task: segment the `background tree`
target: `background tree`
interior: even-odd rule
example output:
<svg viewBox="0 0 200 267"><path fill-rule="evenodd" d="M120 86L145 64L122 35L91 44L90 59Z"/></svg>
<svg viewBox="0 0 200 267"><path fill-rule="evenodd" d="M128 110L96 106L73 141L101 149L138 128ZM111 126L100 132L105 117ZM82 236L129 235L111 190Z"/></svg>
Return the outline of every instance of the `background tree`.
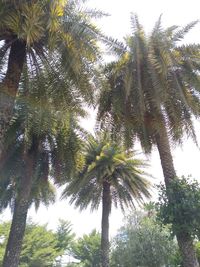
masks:
<svg viewBox="0 0 200 267"><path fill-rule="evenodd" d="M200 85L199 80L199 69L200 65L199 56L200 48L199 44L195 45L180 45L185 35L197 22L193 22L180 29L176 25L163 30L161 23L161 19L159 19L150 35L145 34L142 26L139 22L137 16L132 16L131 20L132 24L133 34L126 38L126 46L119 56L118 61L112 63L106 68L105 73L108 82L103 91L100 98L99 119L111 129L118 139L122 136L126 145L130 148L137 137L146 153L151 152L153 144L157 146L159 153L166 186L167 188L176 176L170 145L174 143L180 143L184 134L190 135L195 141L195 135L192 120L192 116L199 116L200 107L199 94ZM190 236L183 232L177 236L183 255L185 255L184 262L184 267L194 267L198 266Z"/></svg>
<svg viewBox="0 0 200 267"><path fill-rule="evenodd" d="M64 254L64 253L71 245L73 240L72 236L74 237L72 232L65 233L66 242L62 242L62 247L59 242L59 237L56 232L50 231L52 230L47 230L47 225L38 225L32 222L29 222L26 229L25 236L23 242L19 265L21 267L39 267L37 266L46 267L52 267L58 257ZM0 262L2 262L7 240L9 233L10 223L5 222L0 224L0 235L1 239L0 254ZM62 227L59 223L57 231Z"/></svg>
<svg viewBox="0 0 200 267"><path fill-rule="evenodd" d="M144 214L133 214L128 217L125 224L119 231L117 235L113 241L111 257L111 266L130 267L135 267L139 266L148 267L174 266L172 263L173 258L177 250L177 246L175 242L171 237L170 230L166 227L162 227L156 222L155 217L145 217Z"/></svg>
<svg viewBox="0 0 200 267"><path fill-rule="evenodd" d="M57 247L60 252L59 259L56 260L56 267L60 265L61 266L62 266L62 262L63 256L67 255L71 255L72 251L72 246L74 243L75 235L72 231L72 227L71 222L60 219L59 222L59 224L56 231L57 240Z"/></svg>
<svg viewBox="0 0 200 267"><path fill-rule="evenodd" d="M74 202L76 207L78 207L82 210L86 208L90 205L92 210L97 209L102 202L102 222L101 241L102 263L103 267L109 267L109 216L112 204L117 207L119 206L124 212L124 207L135 207L135 202L142 203L146 197L150 197L149 188L150 183L147 179L147 174L142 169L145 165L144 161L134 158L134 153L123 151L125 150L110 139L109 134L101 133L95 138L91 136L85 146L84 154L85 160L83 167L74 179L72 179L62 195L71 197L70 203Z"/></svg>
<svg viewBox="0 0 200 267"><path fill-rule="evenodd" d="M86 235L86 234L82 237L76 240L73 245L72 248L72 256L78 261L77 266L84 267L100 267L101 265L101 234L99 233L95 230L93 230L90 234ZM74 263L75 265L76 267L76 263Z"/></svg>

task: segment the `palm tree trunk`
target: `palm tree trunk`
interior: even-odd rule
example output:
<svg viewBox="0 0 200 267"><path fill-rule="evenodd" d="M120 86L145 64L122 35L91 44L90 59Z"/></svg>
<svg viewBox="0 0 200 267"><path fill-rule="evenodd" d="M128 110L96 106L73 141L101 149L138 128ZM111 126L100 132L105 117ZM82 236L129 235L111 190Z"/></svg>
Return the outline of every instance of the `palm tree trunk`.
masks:
<svg viewBox="0 0 200 267"><path fill-rule="evenodd" d="M102 206L102 223L101 242L101 251L102 263L102 267L109 267L109 216L111 209L111 203L110 188L110 184L106 181L104 181L103 183L103 187Z"/></svg>
<svg viewBox="0 0 200 267"><path fill-rule="evenodd" d="M199 265L194 248L193 241L193 240L189 234L187 233L181 232L181 233L176 235L177 237L178 244L182 254L183 260L183 266L186 267L199 267Z"/></svg>
<svg viewBox="0 0 200 267"><path fill-rule="evenodd" d="M176 172L174 166L173 159L170 147L169 140L166 128L164 122L161 128L157 134L155 135L157 147L158 149L162 167L166 187L168 187L170 185L170 181L172 181L176 176Z"/></svg>
<svg viewBox="0 0 200 267"><path fill-rule="evenodd" d="M24 234L25 232L27 215L29 207L30 201L30 196L32 184L33 170L33 160L31 156L29 154L29 158L27 155L25 162L26 166L24 171L24 175L22 178L18 195L16 198L14 207L13 216L11 227L7 244L2 267L15 267L19 266L20 253L21 251Z"/></svg>
<svg viewBox="0 0 200 267"><path fill-rule="evenodd" d="M160 132L155 135L156 142L160 157L166 187L167 187L171 184L170 183L176 176L172 155L170 147L169 140L166 128L164 122L163 123L159 131ZM183 258L184 267L199 267L193 243L191 236L187 233L183 232L179 232L177 235L178 244ZM170 200L170 196L168 196L169 202Z"/></svg>
<svg viewBox="0 0 200 267"><path fill-rule="evenodd" d="M5 77L0 85L0 158L2 153L5 133L9 125L10 121L12 117L15 100L18 89L21 76L25 59L26 53L26 45L25 43L18 40L12 43L9 56L6 74Z"/></svg>

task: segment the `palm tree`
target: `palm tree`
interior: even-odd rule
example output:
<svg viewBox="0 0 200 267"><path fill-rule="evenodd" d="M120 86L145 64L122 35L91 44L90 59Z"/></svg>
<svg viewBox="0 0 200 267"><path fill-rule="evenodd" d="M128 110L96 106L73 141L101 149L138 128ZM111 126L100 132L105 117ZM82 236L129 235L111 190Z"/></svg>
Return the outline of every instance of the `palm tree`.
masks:
<svg viewBox="0 0 200 267"><path fill-rule="evenodd" d="M11 205L13 212L13 217L8 241L4 258L3 266L18 266L18 258L20 254L26 223L27 213L31 203L34 202L37 207L44 198L44 204L47 199L47 202L49 183L47 179L47 167L45 162L47 159L43 151L39 151L38 147L34 141L27 153L19 140L18 144L13 143L12 152L8 151L9 155L5 164L1 171L1 191L3 192L1 196L2 200L1 199L2 208L9 204ZM36 165L38 165L35 171Z"/></svg>
<svg viewBox="0 0 200 267"><path fill-rule="evenodd" d="M6 252L4 259L4 266L18 266L18 263L12 263L16 260L18 260L15 253L20 254L21 248L21 235L23 228L25 231L26 221L24 217L19 217L19 213L17 214L16 210L20 200L19 198L21 193L21 184L20 177L16 175L17 176L11 176L7 173L1 174L0 185L0 210L2 211L9 206L14 215L10 231L9 238L7 242ZM29 199L28 208L32 205L34 205L36 210L39 208L40 204L47 206L55 202L55 188L51 182L47 180L40 176L41 177L35 177L31 190ZM19 242L16 246L16 238ZM18 224L16 225L16 220L18 220ZM19 227L17 232L16 229L17 226ZM8 259L8 250L10 254ZM13 233L15 231L15 236ZM13 259L10 258L13 256Z"/></svg>
<svg viewBox="0 0 200 267"><path fill-rule="evenodd" d="M67 186L63 194L64 197L70 196L71 198L70 202L73 203L82 210L87 208L90 204L92 210L97 209L102 201L102 224L101 241L102 263L102 267L109 267L109 215L111 211L112 202L117 208L118 206L124 211L125 207L135 207L135 202L142 203L145 197L150 197L149 188L149 183L146 178L146 174L141 169L145 165L143 161L133 158L133 153L124 151L123 148L113 143L107 134L102 134L96 138L90 137L85 147L84 154L85 162L81 171L71 181Z"/></svg>
<svg viewBox="0 0 200 267"><path fill-rule="evenodd" d="M27 213L30 205L31 196L34 192L34 185L43 185L42 195L36 192L37 201L47 190L48 180L51 176L57 184L61 184L73 174L74 170L79 164L79 157L78 155L81 143L81 139L84 133L78 125L77 121L79 116L84 114L80 104L80 99L70 98L73 93L73 87L68 85L63 78L62 82L62 86L65 90L60 97L60 105L58 106L58 96L51 90L59 90L60 86L60 82L51 86L45 75L41 73L36 79L32 79L30 83L24 76L19 92L16 103L14 115L11 125L7 131L6 140L4 148L4 161L1 165L1 170L0 175L5 182L9 193L14 182L16 191L13 200L13 218L10 232L3 263L3 267L12 266L18 266L20 253L26 224Z"/></svg>
<svg viewBox="0 0 200 267"><path fill-rule="evenodd" d="M70 172L73 171L73 166L72 157L75 157L76 151L72 151L75 148L73 144L66 142L67 138L70 141L76 142L75 138L71 136L67 136L64 140L64 138L59 137L52 143L50 148L47 148L48 144L45 139L46 136L38 138L34 137L30 149L24 152L24 143L16 144L16 149L11 153L9 152L8 162L5 164L1 174L2 182L6 181L6 184L9 197L12 192L11 204L13 205L13 218L5 254L3 266L18 266L18 262L26 224L27 213L31 203L32 197L37 207L40 201L44 200L45 202L47 196L51 171L54 175L54 178L57 184L62 184L63 180L67 178ZM59 141L65 141L61 150L60 145L57 147ZM63 163L63 156L67 159ZM64 154L63 149L67 149ZM55 139L55 135L51 137ZM5 192L2 196L4 196Z"/></svg>
<svg viewBox="0 0 200 267"><path fill-rule="evenodd" d="M14 105L20 82L24 66L29 70L29 76L36 76L40 71L45 69L47 73L51 73L55 71L59 73L58 77L62 77L67 75L76 86L81 84L81 89L82 97L91 101L94 84L94 72L93 64L100 56L97 40L104 38L92 22L92 18L103 15L101 12L84 9L79 0L71 0L67 1L61 0L42 0L30 1L0 0L0 97L0 155L3 148L3 139L7 130L13 114Z"/></svg>
<svg viewBox="0 0 200 267"><path fill-rule="evenodd" d="M178 42L183 40L185 35L197 22L193 22L182 28L175 26L163 29L161 25L161 19L158 20L152 32L149 36L145 35L144 31L138 20L137 16L132 16L132 22L133 34L126 38L126 46L122 52L118 61L111 64L106 68L107 86L101 95L99 113L99 118L106 124L108 124L113 132L117 131L117 137L123 136L126 145L131 146L136 137L140 141L143 148L146 153L151 152L153 144L157 146L160 156L166 187L168 188L171 182L176 176L170 145L181 141L185 133L191 136L196 140L192 120L194 116L199 116L200 108L200 79L199 75L200 63L200 45L183 45ZM199 267L192 244L192 238L188 234L183 232L177 235L178 242L184 257L184 267Z"/></svg>

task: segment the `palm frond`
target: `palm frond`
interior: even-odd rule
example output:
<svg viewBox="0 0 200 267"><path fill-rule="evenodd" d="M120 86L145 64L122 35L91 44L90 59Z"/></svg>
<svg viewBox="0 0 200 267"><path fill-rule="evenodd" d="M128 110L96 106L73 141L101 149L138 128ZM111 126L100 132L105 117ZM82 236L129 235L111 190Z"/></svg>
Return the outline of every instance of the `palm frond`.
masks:
<svg viewBox="0 0 200 267"><path fill-rule="evenodd" d="M84 164L82 169L69 182L63 192L62 198L69 197L70 199L70 203L74 203L80 210L86 209L89 205L92 210L97 209L102 201L103 195L103 187L105 182L110 185L111 195L112 199L111 200L115 206L119 205L124 211L124 207L135 206L135 202L143 202L144 198L150 197L149 189L150 185L147 179L148 175L140 169L145 166L144 162L135 158L131 152L126 153L123 149L123 147L115 144L111 139L110 135L106 132L99 132L95 137L91 136L85 144L84 153Z"/></svg>

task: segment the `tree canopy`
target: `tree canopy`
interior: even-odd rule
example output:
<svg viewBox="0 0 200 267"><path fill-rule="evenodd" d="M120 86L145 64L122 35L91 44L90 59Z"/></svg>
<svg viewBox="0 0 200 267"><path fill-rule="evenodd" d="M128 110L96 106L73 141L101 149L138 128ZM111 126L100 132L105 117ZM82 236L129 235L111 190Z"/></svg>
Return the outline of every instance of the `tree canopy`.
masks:
<svg viewBox="0 0 200 267"><path fill-rule="evenodd" d="M22 267L39 267L37 266L46 267L52 267L53 265L59 257L65 254L70 248L72 244L74 238L74 234L70 228L70 223L66 221L62 221L58 226L55 232L48 230L46 225L39 225L32 222L28 223L26 228L25 237L23 241L22 250L20 258L20 262L19 266ZM6 244L9 232L10 224L11 223L5 222L0 224L0 236L1 240L0 251L0 262L2 262L4 254ZM62 239L62 242L59 241Z"/></svg>

